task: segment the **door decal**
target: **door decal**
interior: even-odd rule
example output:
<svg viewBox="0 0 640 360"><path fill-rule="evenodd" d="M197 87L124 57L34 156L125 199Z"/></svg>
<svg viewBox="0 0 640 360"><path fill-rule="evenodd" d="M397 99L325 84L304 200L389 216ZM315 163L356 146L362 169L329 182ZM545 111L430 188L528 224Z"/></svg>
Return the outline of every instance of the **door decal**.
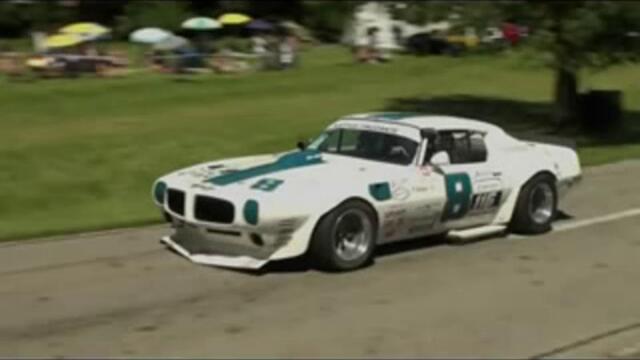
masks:
<svg viewBox="0 0 640 360"><path fill-rule="evenodd" d="M443 213L442 220L443 221L459 219L465 216L469 210L472 191L471 180L467 173L457 173L453 174L445 174L445 182L447 199L445 209Z"/></svg>

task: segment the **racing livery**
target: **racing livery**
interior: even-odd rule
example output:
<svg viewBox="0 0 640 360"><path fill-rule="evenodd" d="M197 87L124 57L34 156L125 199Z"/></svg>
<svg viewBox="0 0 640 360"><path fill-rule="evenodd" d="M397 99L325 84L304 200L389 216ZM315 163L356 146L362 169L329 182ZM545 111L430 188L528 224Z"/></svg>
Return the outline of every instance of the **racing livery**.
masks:
<svg viewBox="0 0 640 360"><path fill-rule="evenodd" d="M509 231L534 234L550 231L559 200L582 176L579 161L574 150L568 147L518 140L492 124L455 117L386 112L350 115L339 119L309 144L299 144L299 149L283 153L226 159L197 165L171 173L156 180L152 189L153 200L174 228L173 234L162 239L165 244L196 263L229 267L256 269L270 261L306 255L318 267L331 270L351 270L362 266L371 260L377 245L405 239L442 234L453 240L465 240Z"/></svg>

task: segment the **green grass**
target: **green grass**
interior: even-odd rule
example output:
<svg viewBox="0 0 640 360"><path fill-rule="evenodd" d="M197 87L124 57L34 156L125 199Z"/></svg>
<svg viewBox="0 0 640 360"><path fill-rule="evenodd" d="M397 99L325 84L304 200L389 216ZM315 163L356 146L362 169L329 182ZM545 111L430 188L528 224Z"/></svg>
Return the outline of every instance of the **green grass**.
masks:
<svg viewBox="0 0 640 360"><path fill-rule="evenodd" d="M156 222L161 219L150 198L150 187L154 179L165 173L194 163L223 157L275 151L294 147L296 140L310 137L339 116L349 113L386 109L411 109L444 112L472 112L516 131L547 128L552 76L547 70L522 63L517 54L460 58L397 58L393 63L377 66L353 65L347 50L336 47L323 47L305 52L301 68L288 72L272 72L242 75L183 77L137 74L124 79L102 79L46 80L22 83L0 80L0 236L2 240ZM624 66L586 76L589 87L612 86L623 89L630 119L640 108L640 85L637 66ZM580 136L582 162L587 165L640 156L640 146L629 139L609 143Z"/></svg>

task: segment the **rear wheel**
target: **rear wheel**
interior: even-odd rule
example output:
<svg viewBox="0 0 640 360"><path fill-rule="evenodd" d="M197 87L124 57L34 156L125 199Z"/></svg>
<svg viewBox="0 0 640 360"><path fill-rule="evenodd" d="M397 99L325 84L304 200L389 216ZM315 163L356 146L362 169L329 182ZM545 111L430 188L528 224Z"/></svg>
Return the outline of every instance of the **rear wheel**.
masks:
<svg viewBox="0 0 640 360"><path fill-rule="evenodd" d="M368 263L371 259L376 245L377 227L376 217L371 208L361 201L351 200L342 204L330 212L321 219L314 233L310 244L309 255L315 266L323 270L336 271L346 271L356 269Z"/></svg>
<svg viewBox="0 0 640 360"><path fill-rule="evenodd" d="M551 224L555 216L557 207L557 194L554 177L548 174L541 174L532 178L523 186L519 195L510 226L512 231L527 234L539 234L551 230Z"/></svg>

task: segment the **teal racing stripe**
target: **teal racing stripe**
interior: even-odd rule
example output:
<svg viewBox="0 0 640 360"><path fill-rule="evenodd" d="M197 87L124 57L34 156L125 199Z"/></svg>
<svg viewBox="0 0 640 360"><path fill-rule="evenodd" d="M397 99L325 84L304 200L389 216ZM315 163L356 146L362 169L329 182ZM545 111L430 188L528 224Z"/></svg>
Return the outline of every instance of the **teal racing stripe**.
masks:
<svg viewBox="0 0 640 360"><path fill-rule="evenodd" d="M205 181L213 184L222 186L253 178L291 169L309 166L323 163L320 152L311 150L305 151L297 151L283 155L274 162L224 174L211 178Z"/></svg>

